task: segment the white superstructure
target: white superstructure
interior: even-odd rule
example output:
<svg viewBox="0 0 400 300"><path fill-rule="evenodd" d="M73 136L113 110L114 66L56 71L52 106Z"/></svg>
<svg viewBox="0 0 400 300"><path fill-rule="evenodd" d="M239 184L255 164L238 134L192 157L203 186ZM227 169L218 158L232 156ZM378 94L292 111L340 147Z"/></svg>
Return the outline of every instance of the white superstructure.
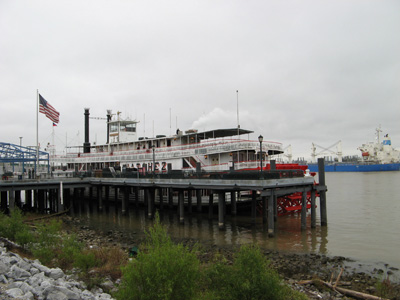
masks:
<svg viewBox="0 0 400 300"><path fill-rule="evenodd" d="M190 169L195 170L200 166L203 171L216 171L229 170L230 168L239 169L256 168L260 166L260 154L261 154L264 167L271 156L283 153L282 144L277 142L265 141L261 143L261 152L259 141L250 140L242 138L253 131L237 128L221 129L199 132L193 129L183 132L178 129L175 135L170 136L158 135L154 137L137 137L137 121L127 119L123 120L118 114L108 121L109 143L102 145L90 146L90 153L75 152L60 156L53 155L50 159L59 167L69 170L81 171L107 168L116 166L149 170L155 170L159 172L164 172L170 168L174 170Z"/></svg>
<svg viewBox="0 0 400 300"><path fill-rule="evenodd" d="M392 147L391 139L388 134L384 135L382 142L380 140L380 135L381 131L380 127L376 129L376 142L371 142L364 144L358 148L362 154L362 162L375 163L385 164L392 163L398 163L400 160L400 152Z"/></svg>

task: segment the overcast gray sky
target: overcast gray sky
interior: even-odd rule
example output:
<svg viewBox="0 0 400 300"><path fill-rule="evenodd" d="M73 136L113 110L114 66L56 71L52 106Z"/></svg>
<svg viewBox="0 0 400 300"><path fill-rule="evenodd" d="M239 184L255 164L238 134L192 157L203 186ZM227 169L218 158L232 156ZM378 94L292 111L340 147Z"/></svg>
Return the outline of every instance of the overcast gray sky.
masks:
<svg viewBox="0 0 400 300"><path fill-rule="evenodd" d="M139 135L167 134L176 130L230 128L237 127L237 89L239 97L239 117L241 128L253 130L252 140L262 133L264 140L282 142L284 147L292 145L294 157L310 157L311 142L327 147L342 139L344 155L358 154L357 146L374 139L374 130L381 123L383 133L389 133L396 148L400 146L400 0L342 0L326 1L236 0L191 1L79 0L0 0L0 94L2 106L0 141L19 144L21 136L23 145L34 145L36 141L36 90L60 112L60 123L55 129L56 142L59 151L66 145L83 143L84 108L89 106L92 117L104 117L108 108L140 121ZM90 142L105 143L106 127L103 120L91 120ZM39 118L39 138L41 145L51 142L52 122L40 113Z"/></svg>

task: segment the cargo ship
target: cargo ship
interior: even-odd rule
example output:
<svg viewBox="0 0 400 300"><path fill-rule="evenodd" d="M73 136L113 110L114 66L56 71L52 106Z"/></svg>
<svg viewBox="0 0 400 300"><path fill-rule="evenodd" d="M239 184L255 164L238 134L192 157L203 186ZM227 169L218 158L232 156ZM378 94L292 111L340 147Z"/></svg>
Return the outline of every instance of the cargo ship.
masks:
<svg viewBox="0 0 400 300"><path fill-rule="evenodd" d="M389 134L385 134L381 142L380 137L381 130L380 127L376 129L376 141L367 143L362 145L357 149L361 151L361 158L355 162L342 162L340 156L338 162L329 162L325 163L325 172L370 172L393 171L400 171L400 152L392 147L392 143ZM311 172L318 172L318 165L315 163L311 163L307 165Z"/></svg>

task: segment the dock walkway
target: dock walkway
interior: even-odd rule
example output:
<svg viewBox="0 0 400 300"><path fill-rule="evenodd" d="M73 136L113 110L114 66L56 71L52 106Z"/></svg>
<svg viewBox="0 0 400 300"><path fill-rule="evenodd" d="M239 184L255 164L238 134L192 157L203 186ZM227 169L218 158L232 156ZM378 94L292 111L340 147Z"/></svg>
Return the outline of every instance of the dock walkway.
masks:
<svg viewBox="0 0 400 300"><path fill-rule="evenodd" d="M307 195L311 195L311 227L316 227L316 199L318 194L320 201L321 226L327 226L325 172L319 172L319 184L316 184L312 176L265 179L261 175L258 179L238 178L227 179L223 178L199 178L195 176L186 178L161 178L157 176L150 178L98 178L94 177L72 178L63 177L35 180L14 180L0 181L0 209L5 212L16 207L22 207L23 202L25 208L43 212L47 211L60 212L72 207L88 207L94 200L100 212L112 198L121 208L122 214L127 214L131 206L139 207L139 199L143 199L142 203L147 209L148 218L153 218L157 204L163 210L165 198L170 209L176 206L180 223L185 224L185 211L189 214L193 213L193 198L197 199L197 212L202 212L204 204L204 198L208 197L208 206L209 216L213 218L214 195L217 195L218 211L218 223L221 230L225 228L226 205L229 200L231 214L235 216L238 212L237 202L241 194L248 194L251 207L251 216L255 223L257 215L257 203L261 204L263 222L267 223L268 235L274 237L275 225L277 218L277 198L295 193L301 193L301 228L306 230ZM21 195L22 190L25 196L23 201ZM174 206L174 197L178 199ZM114 195L111 194L110 190L114 190Z"/></svg>

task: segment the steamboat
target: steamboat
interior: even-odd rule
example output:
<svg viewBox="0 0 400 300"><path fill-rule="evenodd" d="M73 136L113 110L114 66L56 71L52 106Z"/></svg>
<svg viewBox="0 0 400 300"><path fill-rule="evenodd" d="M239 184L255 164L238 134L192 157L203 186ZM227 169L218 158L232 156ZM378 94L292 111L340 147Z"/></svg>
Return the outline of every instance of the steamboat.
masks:
<svg viewBox="0 0 400 300"><path fill-rule="evenodd" d="M176 171L178 178L194 175L206 177L229 179L239 178L252 179L275 179L293 177L315 176L315 173L309 173L306 165L283 163L276 163L275 159L285 152L281 143L270 141L264 141L262 135L256 140L250 140L249 136L253 131L243 129L239 127L204 131L200 132L192 128L184 132L178 129L175 134L170 136L160 135L153 137L137 137L137 120L123 119L119 113L113 115L111 111L107 111L107 143L102 145L91 145L89 141L89 109L85 108L85 141L83 145L76 147L77 151L73 151L60 156L54 154L49 156L55 172L71 173L75 175L88 173L92 176L101 177L160 176L170 176ZM297 192L282 196L277 199L277 215L289 214L301 210L302 206L302 192ZM311 208L311 193L307 192L307 209ZM242 192L240 197L250 196L253 191Z"/></svg>
<svg viewBox="0 0 400 300"><path fill-rule="evenodd" d="M89 141L89 109L85 108L85 141L83 146L76 146L74 151L61 155L51 155L50 159L53 165L65 171L80 172L102 170L111 168L115 170L134 169L142 173L149 172L163 173L169 170L177 170L194 171L199 170L209 172L215 172L231 170L260 170L260 162L264 162L261 168L266 169L270 168L269 163L270 159L284 153L281 142L263 141L260 135L259 141L249 140L248 136L254 131L238 128L219 129L199 132L193 128L184 132L178 129L173 136L157 135L153 137L138 137L137 128L138 121L122 118L120 113L113 115L111 111L107 111L107 143L102 145L91 145ZM305 169L306 167L293 164L283 164L276 167L283 169Z"/></svg>

